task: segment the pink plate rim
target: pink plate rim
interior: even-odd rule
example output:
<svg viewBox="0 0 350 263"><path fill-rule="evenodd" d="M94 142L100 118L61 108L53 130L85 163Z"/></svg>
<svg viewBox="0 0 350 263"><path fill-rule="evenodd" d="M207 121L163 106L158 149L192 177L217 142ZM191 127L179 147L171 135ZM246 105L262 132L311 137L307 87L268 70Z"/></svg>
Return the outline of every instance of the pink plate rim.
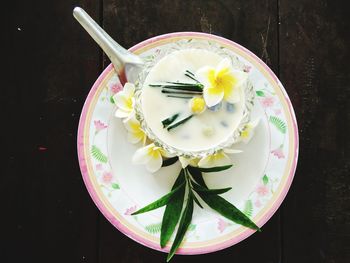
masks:
<svg viewBox="0 0 350 263"><path fill-rule="evenodd" d="M296 169L298 157L299 144L298 127L293 107L287 94L277 77L265 63L252 52L240 45L232 41L222 37L205 33L195 32L174 32L153 37L141 42L130 48L131 51L135 51L145 46L157 41L169 38L178 37L204 37L216 40L235 47L241 50L247 54L260 64L278 84L288 105L289 113L291 115L294 131L294 147L294 157L289 175L282 191L269 210L265 214L256 224L261 227L269 220L279 207L284 199L291 185ZM121 232L132 239L146 246L159 251L167 252L168 248L163 249L146 239L132 232L125 226L118 221L104 205L98 196L90 179L84 154L84 129L86 122L87 113L93 98L99 86L107 75L113 68L111 63L102 73L95 82L88 95L83 107L79 122L77 138L77 144L78 158L83 180L90 195L96 205L103 215ZM209 253L224 249L238 243L256 232L250 229L246 229L242 233L227 241L203 248L180 248L176 254L185 254L189 255Z"/></svg>

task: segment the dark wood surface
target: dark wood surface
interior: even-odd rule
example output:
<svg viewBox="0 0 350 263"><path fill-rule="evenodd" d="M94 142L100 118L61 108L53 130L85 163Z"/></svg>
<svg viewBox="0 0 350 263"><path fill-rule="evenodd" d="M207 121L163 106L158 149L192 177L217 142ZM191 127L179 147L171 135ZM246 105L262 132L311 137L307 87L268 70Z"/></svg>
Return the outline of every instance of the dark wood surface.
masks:
<svg viewBox="0 0 350 263"><path fill-rule="evenodd" d="M300 143L300 157L294 182L282 206L264 227L262 233L256 234L235 246L212 254L197 256L176 256L171 262L218 262L311 263L315 262L350 263L350 153L349 132L350 98L349 5L347 1L317 0L227 0L215 1L205 0L183 1L175 0L153 1L129 0L33 1L15 0L7 11L9 15L5 29L5 42L10 46L3 51L7 68L1 97L3 144L3 170L0 177L0 187L3 203L1 217L0 262L96 262L101 263L118 262L165 262L165 254L143 247L117 231L98 211L84 186L79 169L76 150L76 134L80 111L89 90L101 71L109 62L97 46L72 17L73 6L81 6L109 32L123 46L128 47L155 35L177 31L200 31L221 35L245 46L264 60L281 79L293 103L299 125Z"/></svg>

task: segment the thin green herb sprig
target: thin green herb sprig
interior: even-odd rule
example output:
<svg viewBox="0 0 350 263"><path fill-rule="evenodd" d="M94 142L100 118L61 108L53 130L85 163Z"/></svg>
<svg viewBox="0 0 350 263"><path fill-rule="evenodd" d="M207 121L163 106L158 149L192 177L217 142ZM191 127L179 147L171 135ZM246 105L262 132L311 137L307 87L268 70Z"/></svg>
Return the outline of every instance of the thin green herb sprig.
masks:
<svg viewBox="0 0 350 263"><path fill-rule="evenodd" d="M190 120L194 115L192 115L194 114L190 115L187 117L173 124L168 126L167 129L169 131L181 125L182 124L183 124Z"/></svg>
<svg viewBox="0 0 350 263"><path fill-rule="evenodd" d="M204 208L198 198L198 197L214 210L223 216L232 221L255 230L261 231L259 227L253 222L243 213L233 205L219 195L231 190L231 187L219 189L209 189L204 180L201 168L191 166L181 169L181 170L170 192L166 195L133 213L132 215L148 212L163 206L166 206L162 221L160 239L160 244L163 249L175 231L176 225L179 225L167 258L167 262L169 262L179 247L191 223L194 206L195 202L200 208ZM226 166L212 167L211 170L205 170L205 172L216 172L225 170L231 168L231 164Z"/></svg>
<svg viewBox="0 0 350 263"><path fill-rule="evenodd" d="M166 89L175 91L180 92L180 91L184 92L186 91L197 92L201 95L203 91L204 85L202 84L196 79L194 74L188 70L186 70L184 74L186 76L192 80L196 82L194 83L180 82L176 82L168 81L164 83L158 84L149 84L150 87L161 88L162 90Z"/></svg>

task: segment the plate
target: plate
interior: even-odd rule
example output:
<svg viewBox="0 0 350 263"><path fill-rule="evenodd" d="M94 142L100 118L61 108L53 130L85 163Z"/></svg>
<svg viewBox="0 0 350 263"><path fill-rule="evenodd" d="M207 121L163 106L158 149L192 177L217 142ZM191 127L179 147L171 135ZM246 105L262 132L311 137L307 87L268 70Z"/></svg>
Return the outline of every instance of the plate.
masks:
<svg viewBox="0 0 350 263"><path fill-rule="evenodd" d="M249 74L256 93L255 103L252 113L252 119L260 118L260 122L251 141L247 144L237 144L235 148L244 152L233 156L235 167L224 172L203 175L209 187L218 188L231 186L232 190L222 195L226 199L238 207L260 227L264 225L279 207L290 187L296 167L298 154L298 131L294 111L285 89L271 70L257 57L247 49L227 39L209 34L188 32L161 35L144 41L129 49L145 59L153 59L171 46L182 42L195 43L205 42L229 51L242 63ZM169 192L180 170L179 164L164 168L153 174L147 172L143 166L136 166L131 163L131 157L138 147L127 142L125 129L120 119L114 117L115 106L111 96L120 91L122 87L112 65L109 65L95 82L86 100L80 118L77 141L78 157L83 179L92 199L105 217L120 231L134 240L148 247L168 253L171 243L162 250L159 244L161 221L164 208L132 217L131 213ZM208 208L202 209L195 206L192 222L183 242L176 254L200 254L213 252L233 245L252 235L254 231L227 220Z"/></svg>

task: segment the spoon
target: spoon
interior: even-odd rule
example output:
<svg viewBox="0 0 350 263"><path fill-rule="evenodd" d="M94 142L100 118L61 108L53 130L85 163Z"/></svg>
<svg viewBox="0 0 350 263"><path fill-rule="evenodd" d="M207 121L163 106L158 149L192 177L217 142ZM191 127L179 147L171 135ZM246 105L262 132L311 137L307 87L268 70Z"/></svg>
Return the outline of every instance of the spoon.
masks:
<svg viewBox="0 0 350 263"><path fill-rule="evenodd" d="M73 15L76 19L102 49L107 55L111 61L118 75L122 84L128 81L131 82L135 82L140 71L144 63L142 59L138 56L132 53L120 45L114 40L92 19L83 9L79 7L75 7L73 11Z"/></svg>

